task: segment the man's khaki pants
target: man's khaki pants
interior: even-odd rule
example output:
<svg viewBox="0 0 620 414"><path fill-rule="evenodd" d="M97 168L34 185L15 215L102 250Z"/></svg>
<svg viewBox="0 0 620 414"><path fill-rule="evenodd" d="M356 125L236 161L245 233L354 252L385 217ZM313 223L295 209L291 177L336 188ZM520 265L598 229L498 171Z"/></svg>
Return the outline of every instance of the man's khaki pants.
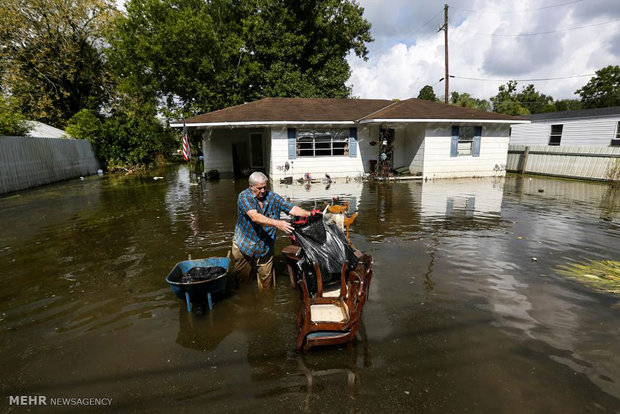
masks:
<svg viewBox="0 0 620 414"><path fill-rule="evenodd" d="M245 255L239 249L235 242L232 246L232 253L234 260L234 266L236 277L239 282L251 282L256 276L258 287L261 288L275 288L276 284L276 280L273 271L273 252L270 250L266 256L257 258Z"/></svg>

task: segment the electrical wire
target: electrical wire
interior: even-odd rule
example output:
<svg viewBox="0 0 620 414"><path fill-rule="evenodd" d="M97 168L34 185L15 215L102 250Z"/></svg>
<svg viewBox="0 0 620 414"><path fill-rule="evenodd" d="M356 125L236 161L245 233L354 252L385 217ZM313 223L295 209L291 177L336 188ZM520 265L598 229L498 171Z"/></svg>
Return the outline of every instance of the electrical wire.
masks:
<svg viewBox="0 0 620 414"><path fill-rule="evenodd" d="M476 32L471 31L457 27L451 26L454 31L470 33L470 34L479 35L493 36L504 37L519 37L530 36L563 32L580 29L605 25L618 22L620 21L620 19L610 21L596 24L575 27L571 28L549 31L533 33L511 34L482 33Z"/></svg>
<svg viewBox="0 0 620 414"><path fill-rule="evenodd" d="M536 11L552 8L565 6L581 2L584 0L576 0L571 2L554 5L544 6L544 7L528 9L520 9L509 11L489 11L475 10L462 8L455 6L448 6L451 8L459 10L464 11L475 13L488 14L505 14L520 13Z"/></svg>
<svg viewBox="0 0 620 414"><path fill-rule="evenodd" d="M479 81L503 82L514 81L524 82L537 81L559 80L566 79L586 77L590 76L594 76L597 74L594 73L590 74L578 75L562 77L543 78L521 79L490 79L467 77L463 77L454 75L454 78L460 79Z"/></svg>
<svg viewBox="0 0 620 414"><path fill-rule="evenodd" d="M444 11L442 10L441 10L437 13L426 22L425 24L421 26L415 31L406 37L406 40L410 39L414 35L420 31L426 26L434 19L440 14Z"/></svg>

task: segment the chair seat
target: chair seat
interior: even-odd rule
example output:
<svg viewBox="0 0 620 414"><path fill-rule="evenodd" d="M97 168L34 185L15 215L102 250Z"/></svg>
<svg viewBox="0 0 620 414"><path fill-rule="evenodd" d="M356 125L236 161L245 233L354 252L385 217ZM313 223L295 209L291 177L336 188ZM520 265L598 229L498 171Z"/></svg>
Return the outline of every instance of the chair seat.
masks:
<svg viewBox="0 0 620 414"><path fill-rule="evenodd" d="M331 304L318 304L310 306L311 318L311 322L343 322L347 320L348 315L347 310L343 307Z"/></svg>
<svg viewBox="0 0 620 414"><path fill-rule="evenodd" d="M340 288L336 288L335 290L324 291L323 293L323 297L327 297L336 298L340 296Z"/></svg>

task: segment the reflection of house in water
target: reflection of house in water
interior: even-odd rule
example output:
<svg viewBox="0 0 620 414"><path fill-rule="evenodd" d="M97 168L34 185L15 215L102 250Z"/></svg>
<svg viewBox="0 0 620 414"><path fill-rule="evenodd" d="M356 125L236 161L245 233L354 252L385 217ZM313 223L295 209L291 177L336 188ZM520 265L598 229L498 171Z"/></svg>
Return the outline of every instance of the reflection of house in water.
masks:
<svg viewBox="0 0 620 414"><path fill-rule="evenodd" d="M363 183L353 180L346 182L345 179L340 179L335 182L329 183L321 183L303 184L295 183L286 185L273 182L272 189L278 194L290 200L295 204L303 204L303 207L323 209L325 206L324 202L330 202L335 197L339 197L339 203L350 202L348 212L350 214L356 211L358 207L364 185Z"/></svg>
<svg viewBox="0 0 620 414"><path fill-rule="evenodd" d="M420 215L422 221L447 218L486 219L500 218L504 183L503 179L492 178L494 179L471 179L437 180L426 182L422 185L414 188L421 193L413 196L420 200Z"/></svg>

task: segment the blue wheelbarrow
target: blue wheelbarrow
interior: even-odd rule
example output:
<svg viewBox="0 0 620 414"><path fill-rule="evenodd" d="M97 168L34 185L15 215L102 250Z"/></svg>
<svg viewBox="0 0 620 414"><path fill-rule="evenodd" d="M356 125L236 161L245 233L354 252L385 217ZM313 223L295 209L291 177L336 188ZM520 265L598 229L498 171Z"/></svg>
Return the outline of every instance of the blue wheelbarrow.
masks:
<svg viewBox="0 0 620 414"><path fill-rule="evenodd" d="M226 288L227 276L230 263L229 257L213 257L204 259L188 260L177 263L172 269L166 278L166 281L170 286L175 295L180 299L186 302L188 312L191 312L192 304L203 304L208 303L209 310L213 310L213 297L219 295L224 295ZM207 280L198 280L187 282L183 282L183 278L192 268L198 268L219 267L224 268L226 271Z"/></svg>

